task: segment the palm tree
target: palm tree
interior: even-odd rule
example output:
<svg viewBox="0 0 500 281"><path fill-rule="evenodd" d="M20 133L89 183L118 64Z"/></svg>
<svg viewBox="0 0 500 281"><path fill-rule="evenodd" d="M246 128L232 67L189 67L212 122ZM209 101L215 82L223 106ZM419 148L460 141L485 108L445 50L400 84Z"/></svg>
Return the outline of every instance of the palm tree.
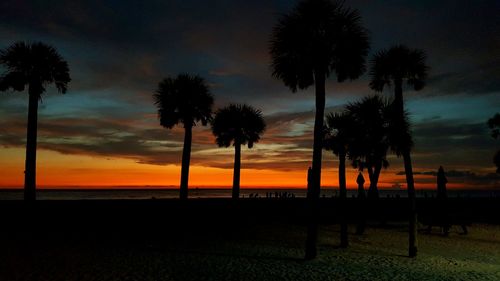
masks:
<svg viewBox="0 0 500 281"><path fill-rule="evenodd" d="M395 94L394 103L394 110L395 118L393 124L398 131L404 132L403 123L405 116L403 97L403 84L405 83L417 91L424 88L429 68L426 64L426 55L424 51L415 49L410 49L406 46L398 45L387 50L383 50L375 54L371 62L371 67L370 72L371 78L370 87L376 91L383 91L384 87L393 85ZM414 258L417 254L417 221L415 191L410 152L412 148L405 145L404 134L400 133L401 142L396 139L393 147L398 156L403 156L410 206L409 237L409 256Z"/></svg>
<svg viewBox="0 0 500 281"><path fill-rule="evenodd" d="M326 130L323 145L325 149L333 152L333 154L337 155L339 159L339 166L338 173L340 197L342 204L342 210L345 210L345 200L347 196L345 167L346 159L349 153L350 145L353 141L353 135L355 127L352 116L351 116L346 112L335 114L331 113L326 116L326 124L325 128ZM341 220L341 225L340 246L344 248L348 246L348 227L345 213Z"/></svg>
<svg viewBox="0 0 500 281"><path fill-rule="evenodd" d="M37 136L38 103L41 99L47 85L54 84L59 92L64 94L67 90L67 84L71 81L68 64L60 55L55 48L40 42L33 43L17 42L9 47L0 51L0 63L6 70L0 78L0 91L6 91L9 89L16 91L23 91L28 87L29 102L28 115L27 136L25 170L24 199L28 201L32 201L36 199L36 158Z"/></svg>
<svg viewBox="0 0 500 281"><path fill-rule="evenodd" d="M239 105L232 104L217 111L212 122L212 132L216 138L216 142L219 147L228 147L232 144L235 148L235 153L233 179L232 199L239 199L240 185L240 174L241 152L241 146L247 144L248 148L252 148L254 143L258 142L265 129L266 125L262 115L261 111L245 104Z"/></svg>
<svg viewBox="0 0 500 281"><path fill-rule="evenodd" d="M311 259L316 256L317 228L316 207L319 199L320 187L323 132L323 124L325 101L325 81L332 74L336 74L338 82L357 78L365 71L365 60L369 47L367 31L361 26L361 18L358 11L344 6L342 2L327 0L301 0L292 12L283 16L273 30L270 48L270 52L272 59L272 74L275 78L279 79L295 93L298 88L302 90L314 85L316 100L311 183L308 188L308 197L310 217L306 245L305 259Z"/></svg>
<svg viewBox="0 0 500 281"><path fill-rule="evenodd" d="M386 168L390 165L387 159L387 153L390 147L395 147L396 141L406 140L405 147L412 147L412 142L406 113L403 121L396 132L393 120L393 103L389 100L382 99L380 96L375 95L364 98L360 101L348 104L346 108L353 121L356 130L352 133L353 136L349 145L349 155L354 167L359 169L361 173L365 168L368 172L370 183L368 194L368 199L374 199L378 198L378 184L379 178L382 168ZM359 234L364 234L365 224L364 219L360 218L356 233ZM364 189L359 189L359 198L364 198Z"/></svg>
<svg viewBox="0 0 500 281"><path fill-rule="evenodd" d="M158 116L160 125L168 129L172 129L175 125L182 124L185 132L183 149L180 188L180 199L187 199L188 195L188 185L190 158L192 138L192 129L197 122L201 122L203 126L206 126L211 118L212 110L214 99L204 79L196 75L180 74L175 78L167 77L159 83L157 91L153 96L158 110Z"/></svg>
<svg viewBox="0 0 500 281"><path fill-rule="evenodd" d="M389 121L386 113L389 107L389 102L376 95L365 97L360 101L348 104L346 108L353 121L356 130L351 145L351 160L353 160L353 166L357 168L361 171L367 169L370 181L370 186L368 192L368 198L378 198L378 188L377 186L380 173L382 168L387 168L389 164L386 157L390 145L388 135Z"/></svg>

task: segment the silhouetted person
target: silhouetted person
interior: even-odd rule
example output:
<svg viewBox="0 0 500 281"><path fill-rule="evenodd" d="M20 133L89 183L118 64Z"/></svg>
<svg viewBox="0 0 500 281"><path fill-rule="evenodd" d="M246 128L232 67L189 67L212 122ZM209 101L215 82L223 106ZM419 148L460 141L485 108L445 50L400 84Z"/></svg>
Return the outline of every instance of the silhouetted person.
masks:
<svg viewBox="0 0 500 281"><path fill-rule="evenodd" d="M440 199L446 199L447 197L446 186L447 182L448 182L444 172L444 170L442 166L440 166L437 175L437 198Z"/></svg>
<svg viewBox="0 0 500 281"><path fill-rule="evenodd" d="M439 220L439 224L440 224L443 230L443 235L449 235L450 223L447 204L447 196L446 189L447 179L444 170L441 165L438 170L437 177L437 196L436 194L437 202L437 212L436 216ZM430 225L428 230L430 231L431 225Z"/></svg>
<svg viewBox="0 0 500 281"><path fill-rule="evenodd" d="M361 172L358 175L358 176L356 181L358 185L358 199L360 199L359 205L360 207L357 211L358 220L358 224L356 230L356 234L360 235L364 233L365 227L365 221L363 217L364 215L364 203L366 202L363 202L366 196L365 193L364 186L365 180Z"/></svg>

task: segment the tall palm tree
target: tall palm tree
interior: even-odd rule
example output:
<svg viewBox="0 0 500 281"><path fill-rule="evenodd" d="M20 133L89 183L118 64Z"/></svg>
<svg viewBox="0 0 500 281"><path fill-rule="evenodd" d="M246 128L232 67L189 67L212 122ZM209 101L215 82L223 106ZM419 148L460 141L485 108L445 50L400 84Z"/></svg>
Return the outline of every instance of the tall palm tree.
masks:
<svg viewBox="0 0 500 281"><path fill-rule="evenodd" d="M340 197L343 206L341 209L345 211L345 200L347 196L346 181L346 158L349 153L350 145L353 141L355 127L353 118L346 112L335 114L331 113L326 116L326 123L325 127L326 129L323 145L325 149L333 152L333 154L337 155L339 159L339 166L338 173ZM344 248L348 246L348 229L346 215L346 211L341 220L341 225L340 246Z"/></svg>
<svg viewBox="0 0 500 281"><path fill-rule="evenodd" d="M175 125L182 124L185 132L183 149L180 188L180 199L187 199L188 195L188 184L192 135L192 129L199 121L205 127L211 118L212 110L214 99L205 80L198 75L180 74L176 78L169 77L165 78L159 83L157 91L153 96L158 110L158 116L160 125L168 129L172 129Z"/></svg>
<svg viewBox="0 0 500 281"><path fill-rule="evenodd" d="M59 92L64 94L67 90L67 84L71 81L68 64L60 55L55 48L40 42L33 43L17 42L9 47L0 51L0 64L7 70L0 77L0 91L6 91L9 89L16 91L24 91L27 86L28 90L29 100L25 167L24 199L28 201L32 201L36 199L36 158L37 136L38 103L41 99L47 85L54 84Z"/></svg>
<svg viewBox="0 0 500 281"><path fill-rule="evenodd" d="M261 111L245 104L241 105L232 104L228 106L218 110L212 122L212 131L216 139L216 143L221 147L228 147L232 144L235 148L235 153L233 179L232 199L239 199L240 187L240 174L241 152L241 146L246 145L251 149L255 143L259 141L261 136L265 130L266 125L262 115Z"/></svg>
<svg viewBox="0 0 500 281"><path fill-rule="evenodd" d="M402 45L398 45L387 50L383 50L375 54L371 62L371 67L370 72L371 78L370 87L376 91L383 91L385 86L394 86L394 115L395 113L394 126L397 128L403 128L402 122L405 118L404 104L403 99L403 86L405 83L417 91L424 88L429 68L426 64L426 55L424 51L416 49L411 49ZM417 221L415 191L410 152L412 147L405 146L404 136L400 133L401 139L399 145L395 139L395 151L398 156L403 156L410 206L409 237L409 256L414 258L417 254ZM399 130L403 132L404 128Z"/></svg>
<svg viewBox="0 0 500 281"><path fill-rule="evenodd" d="M325 105L325 81L332 74L336 74L338 82L357 78L365 71L365 60L369 47L367 31L361 26L361 18L358 11L344 6L342 1L320 0L301 0L293 11L282 17L274 28L270 46L270 52L272 59L272 75L281 81L295 93L298 88L302 90L314 85L315 89L316 102L311 183L308 188L308 197L310 217L306 245L305 259L311 259L316 256L317 228L316 208L319 198L320 188L324 109Z"/></svg>

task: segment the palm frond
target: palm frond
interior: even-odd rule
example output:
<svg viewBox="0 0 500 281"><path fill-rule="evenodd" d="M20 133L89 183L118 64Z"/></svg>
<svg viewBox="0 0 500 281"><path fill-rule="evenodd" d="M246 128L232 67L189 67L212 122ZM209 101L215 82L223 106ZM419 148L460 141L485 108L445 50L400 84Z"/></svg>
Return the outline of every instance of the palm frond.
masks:
<svg viewBox="0 0 500 281"><path fill-rule="evenodd" d="M212 110L214 99L204 79L197 75L179 74L176 78L168 77L159 82L158 88L153 95L154 102L158 110L158 117L161 125L167 128L171 128L181 122L184 126L195 126L197 122L201 122L203 126L207 125L211 118Z"/></svg>
<svg viewBox="0 0 500 281"><path fill-rule="evenodd" d="M362 27L359 12L344 6L343 1L320 0L302 0L292 12L282 17L274 28L270 42L271 65L273 77L282 80L294 93L298 89L304 89L314 84L314 73L319 72L323 73L328 77L331 73L335 73L339 82L349 79L354 79L360 76L365 70L365 58L369 49L369 43L368 32Z"/></svg>
<svg viewBox="0 0 500 281"><path fill-rule="evenodd" d="M54 83L59 92L66 93L68 84L71 80L69 73L69 68L68 64L57 51L54 47L45 44L40 42L31 43L21 42L17 42L7 48L0 51L0 62L6 69L6 73L4 73L0 79L0 90L4 91L10 88L16 91L23 91L26 85L30 84L30 92L34 92L41 96L47 85Z"/></svg>
<svg viewBox="0 0 500 281"><path fill-rule="evenodd" d="M261 111L245 104L231 104L228 106L217 110L211 123L212 131L216 139L216 143L221 147L228 147L232 144L237 143L242 145L246 145L250 148L259 141L261 136L266 129L266 125Z"/></svg>
<svg viewBox="0 0 500 281"><path fill-rule="evenodd" d="M426 64L426 55L424 51L416 49L411 49L403 45L396 45L387 50L381 50L374 55L370 62L370 77L371 75L370 87L376 91L383 91L385 86L389 86L396 81L405 82L417 91L423 89L428 75L429 68Z"/></svg>

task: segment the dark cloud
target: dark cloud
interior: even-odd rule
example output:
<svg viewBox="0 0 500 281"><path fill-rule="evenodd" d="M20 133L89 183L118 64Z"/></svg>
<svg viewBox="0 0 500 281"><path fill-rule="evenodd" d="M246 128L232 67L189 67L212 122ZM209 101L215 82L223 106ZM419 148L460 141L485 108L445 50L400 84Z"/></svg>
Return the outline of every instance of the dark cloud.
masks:
<svg viewBox="0 0 500 281"><path fill-rule="evenodd" d="M156 125L155 118L151 115L146 127L140 127L134 124L135 120L131 119L121 119L107 120L92 118L46 118L39 121L38 148L69 154L131 159L137 162L158 165L179 164L183 143L183 129L178 127L171 130L167 130ZM312 137L308 128L304 131L300 129L289 137L286 132L293 132L295 125L304 122L308 122L310 113L304 114L291 114L281 114L281 118L273 117L272 122L268 124L268 130L261 141L251 150L245 150L243 156L244 168L292 170L304 166L306 161L309 157ZM197 165L224 168L232 168L233 155L234 151L230 149L218 149L209 127L196 127L194 133L192 157L192 164ZM25 122L14 118L0 121L0 144L5 147L23 147L25 143ZM295 115L296 119L289 117Z"/></svg>
<svg viewBox="0 0 500 281"><path fill-rule="evenodd" d="M494 140L490 138L486 123L470 123L465 120L439 119L438 120L414 124L413 130L415 143L415 161L422 167L427 167L439 165L460 167L467 166L474 166L480 168L493 168L492 157L497 145Z"/></svg>
<svg viewBox="0 0 500 281"><path fill-rule="evenodd" d="M499 52L498 57L488 63L461 70L461 72L450 72L431 76L428 83L428 87L433 89L430 95L455 94L462 94L475 95L496 93L500 93L500 80L493 77L500 77L500 50Z"/></svg>

